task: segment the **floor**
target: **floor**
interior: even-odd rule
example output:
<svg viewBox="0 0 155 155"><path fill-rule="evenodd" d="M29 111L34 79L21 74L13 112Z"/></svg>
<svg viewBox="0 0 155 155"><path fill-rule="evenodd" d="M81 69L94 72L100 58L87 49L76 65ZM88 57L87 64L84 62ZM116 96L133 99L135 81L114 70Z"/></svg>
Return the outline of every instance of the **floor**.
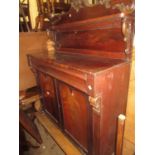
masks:
<svg viewBox="0 0 155 155"><path fill-rule="evenodd" d="M51 137L39 122L36 118L35 123L39 131L43 141L44 142L40 145L26 132L25 133L26 135L26 139L31 142L34 146L40 146L39 148L34 148L30 147L28 151L24 152L24 155L65 155L65 154L54 141Z"/></svg>
<svg viewBox="0 0 155 155"><path fill-rule="evenodd" d="M24 152L24 155L65 155L65 154L61 149L51 137L49 133L47 131L42 125L43 124L40 124L39 120L35 119L34 123L35 123L37 127L42 138L43 142L41 145L34 140L26 131L25 133L26 139L32 144L34 145L32 146L39 146L38 148L30 147L29 150ZM129 145L125 142L124 144L126 149L123 149L123 155L133 155L135 154L130 152L127 150L131 150L131 148L127 148L131 145Z"/></svg>

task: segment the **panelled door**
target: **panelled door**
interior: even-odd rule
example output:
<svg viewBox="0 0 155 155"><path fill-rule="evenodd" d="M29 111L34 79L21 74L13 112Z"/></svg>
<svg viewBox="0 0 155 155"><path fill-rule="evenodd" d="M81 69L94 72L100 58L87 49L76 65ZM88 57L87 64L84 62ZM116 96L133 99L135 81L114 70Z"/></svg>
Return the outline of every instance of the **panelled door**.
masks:
<svg viewBox="0 0 155 155"><path fill-rule="evenodd" d="M44 107L45 111L53 118L56 123L60 122L59 121L59 115L58 104L56 96L55 86L54 82L54 78L41 72L39 72L38 75L38 80L42 93L43 97Z"/></svg>
<svg viewBox="0 0 155 155"><path fill-rule="evenodd" d="M90 136L91 132L91 119L90 121L91 108L89 107L88 100L88 96L82 92L68 85L61 82L59 82L58 85L60 93L60 98L61 102L64 127L65 133L71 137L84 151L85 152L89 152L91 144Z"/></svg>

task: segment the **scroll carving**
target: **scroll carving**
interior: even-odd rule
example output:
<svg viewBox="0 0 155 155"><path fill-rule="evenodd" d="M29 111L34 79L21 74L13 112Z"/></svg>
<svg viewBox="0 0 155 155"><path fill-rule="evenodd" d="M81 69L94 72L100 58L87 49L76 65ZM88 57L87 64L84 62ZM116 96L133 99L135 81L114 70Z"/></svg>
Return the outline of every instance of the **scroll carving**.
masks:
<svg viewBox="0 0 155 155"><path fill-rule="evenodd" d="M101 96L95 97L93 97L89 96L89 101L91 106L92 105L94 111L98 113L100 113L101 100Z"/></svg>
<svg viewBox="0 0 155 155"><path fill-rule="evenodd" d="M120 16L122 19L122 32L124 40L125 43L126 41L126 46L124 52L125 53L127 57L129 57L132 49L134 31L134 27L133 23L132 16L134 12L135 8L134 0L133 1L132 3L128 4L126 4L122 2L119 3L119 2L112 3L112 0L98 0L97 2L96 0L96 4L99 4L104 6L103 9L108 8L106 9L112 10L116 9L120 11ZM92 5L88 3L88 0L71 0L71 7L77 11L77 12L82 8L86 7L87 6L92 6L96 5L94 4ZM69 17L72 18L72 16L73 15L69 14Z"/></svg>
<svg viewBox="0 0 155 155"><path fill-rule="evenodd" d="M81 8L88 6L94 6L90 4L89 5L88 1L84 0L71 0L71 4L72 8L73 8L78 12L80 9ZM96 2L96 4L100 4L105 6L106 8L110 8L111 7L110 2L112 0L98 0L100 1Z"/></svg>
<svg viewBox="0 0 155 155"><path fill-rule="evenodd" d="M132 26L131 22L132 21L127 19L129 18L125 17L123 20L122 27L122 31L124 36L124 40L127 44L125 51L126 54L129 54L132 46L132 39L131 41L132 37L131 39L132 34L131 36L132 30L131 24Z"/></svg>
<svg viewBox="0 0 155 155"><path fill-rule="evenodd" d="M116 4L111 8L115 9L119 9L121 13L121 17L123 18L122 23L122 32L124 36L124 40L127 44L125 51L126 55L130 54L130 53L132 46L132 41L133 43L132 37L133 39L132 32L133 34L132 22L127 15L126 17L125 15L132 14L134 12L135 6L133 2L131 5L126 5L123 3L119 3L121 4Z"/></svg>
<svg viewBox="0 0 155 155"><path fill-rule="evenodd" d="M129 14L133 12L134 10L134 6L135 8L134 2L130 5L125 5L124 3L120 3L113 5L111 5L111 0L99 0L94 4L93 5L89 4L88 0L71 0L71 7L73 8L78 12L80 9L81 8L88 6L92 6L96 4L100 4L105 6L105 8L119 9L121 13L122 12L126 14Z"/></svg>
<svg viewBox="0 0 155 155"><path fill-rule="evenodd" d="M131 5L126 5L123 3L118 3L120 4L116 4L111 8L114 9L119 9L119 11L127 15L128 14L130 14L134 12L134 11L135 6L133 2Z"/></svg>
<svg viewBox="0 0 155 155"><path fill-rule="evenodd" d="M86 7L84 6L88 6L90 5L83 0L71 0L71 4L72 8L74 8L77 12L81 9L80 8Z"/></svg>
<svg viewBox="0 0 155 155"><path fill-rule="evenodd" d="M112 0L100 0L96 3L99 4L106 6L104 7L106 8L110 8L111 7L110 2Z"/></svg>

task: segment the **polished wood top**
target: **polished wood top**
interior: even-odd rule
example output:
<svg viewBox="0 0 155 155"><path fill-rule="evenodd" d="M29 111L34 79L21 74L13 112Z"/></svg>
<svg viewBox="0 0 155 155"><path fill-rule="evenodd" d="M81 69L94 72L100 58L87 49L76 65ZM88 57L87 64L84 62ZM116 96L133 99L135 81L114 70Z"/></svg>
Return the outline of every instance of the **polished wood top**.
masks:
<svg viewBox="0 0 155 155"><path fill-rule="evenodd" d="M118 65L122 63L127 63L127 61L120 59L114 59L98 57L91 56L79 55L72 54L72 55L61 54L49 55L48 54L46 51L38 53L32 54L31 53L32 58L36 58L34 59L39 61L37 62L42 62L50 66L54 66L67 69L75 70L88 73L96 73L114 66Z"/></svg>

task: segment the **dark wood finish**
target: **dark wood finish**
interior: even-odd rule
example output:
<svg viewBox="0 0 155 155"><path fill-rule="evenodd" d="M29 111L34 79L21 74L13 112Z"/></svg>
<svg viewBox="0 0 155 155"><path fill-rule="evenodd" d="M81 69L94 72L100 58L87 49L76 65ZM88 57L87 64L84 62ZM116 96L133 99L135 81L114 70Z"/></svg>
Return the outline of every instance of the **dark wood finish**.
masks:
<svg viewBox="0 0 155 155"><path fill-rule="evenodd" d="M43 96L44 104L45 111L46 111L58 124L59 120L58 105L56 96L55 92L54 79L52 77L45 74L41 72L39 72L38 75L38 80L41 90Z"/></svg>
<svg viewBox="0 0 155 155"><path fill-rule="evenodd" d="M57 97L57 102L58 110L57 112L61 119L60 124L61 129L88 155L110 155L115 152L116 138L117 116L120 114L125 114L127 98L130 69L130 63L134 26L134 15L132 10L124 8L123 12L117 8L113 8L118 1L113 1L113 7L108 8L108 9L101 5L91 7L81 8L78 12L73 9L63 16L61 22L55 26L51 26L51 28L56 45L55 55L49 55L46 50L36 54L28 55L28 62L32 69L37 71L40 75L41 72L48 76L51 76L55 82L55 94ZM125 4L129 4L129 1L125 1Z"/></svg>
<svg viewBox="0 0 155 155"><path fill-rule="evenodd" d="M31 19L30 14L29 7L30 9L29 5L30 7L29 2L29 0L26 0L26 4L25 1L19 1L19 32L25 32L33 30L32 29Z"/></svg>
<svg viewBox="0 0 155 155"><path fill-rule="evenodd" d="M24 90L21 90L19 93L19 123L20 121L19 132L20 140L19 142L21 147L25 146L27 143L23 130L23 129L27 131L37 142L41 144L42 143L42 139L36 125L35 126L34 119L34 106L35 102L41 98L40 93L39 95L39 90L37 86L35 86Z"/></svg>
<svg viewBox="0 0 155 155"><path fill-rule="evenodd" d="M70 4L69 3L65 3L64 0L59 1L61 2L56 2L55 0L55 2L52 0L37 0L38 16L36 18L36 22L35 29L36 31L40 30L44 30L48 29L48 28L50 25L50 23L54 23L55 22L55 14L57 14L56 16L57 16L63 12L67 12L70 8ZM51 22L45 20L45 19L49 19ZM39 29L39 25L40 23L40 27Z"/></svg>
<svg viewBox="0 0 155 155"><path fill-rule="evenodd" d="M76 8L75 9L72 5L69 11L61 17L61 21L58 23L70 23L80 21L84 21L84 20L96 18L105 16L112 15L119 13L120 13L118 7L114 8L116 5L121 4L121 3L125 5L125 6L130 5L135 2L133 1L135 0L110 0L109 3L109 7L107 7L104 5L100 5L100 4L87 7L84 5L81 6L80 4L76 6ZM72 3L76 3L76 1L83 1L81 0L73 0ZM105 3L107 2L102 2ZM104 1L106 0L103 0Z"/></svg>
<svg viewBox="0 0 155 155"><path fill-rule="evenodd" d="M100 147L100 153L98 154L103 154L107 155L112 153L115 149L116 131L117 120L117 116L120 114L125 114L126 110L127 97L129 76L130 68L130 64L129 63L122 65L113 67L113 68L108 70L104 73L104 77L101 73L95 81L96 85L94 94L98 94L101 92L100 115L100 132L99 130L100 136L100 145L105 147ZM98 123L98 120L94 120L97 121ZM94 115L96 115L95 112ZM93 131L96 132L98 131Z"/></svg>
<svg viewBox="0 0 155 155"><path fill-rule="evenodd" d="M79 91L74 88L63 83L59 83L60 98L61 100L63 113L64 127L65 132L72 138L73 138L75 142L79 144L83 149L84 151L88 152L89 145L89 141L88 137L90 132L91 132L91 126L89 126L90 114L89 116L90 108L90 107L88 103L88 96L85 94Z"/></svg>
<svg viewBox="0 0 155 155"><path fill-rule="evenodd" d="M27 151L29 149L27 145L26 137L23 129L20 124L19 127L19 155L24 155L24 151Z"/></svg>
<svg viewBox="0 0 155 155"><path fill-rule="evenodd" d="M125 44L123 40L123 36L121 33L121 29L119 28L120 29L101 30L103 29L96 30L98 29L92 30L88 35L88 32L86 31L78 32L78 34L75 32L71 32L60 34L57 37L59 44L58 46L62 47L59 49L61 52L61 48L69 48L73 48L78 47L78 49L97 50L99 50L100 53L104 48L104 51L119 52L124 52L125 46ZM83 39L84 38L87 40L83 41ZM103 35L100 35L101 34ZM113 35L114 34L116 35ZM62 36L64 37L61 37Z"/></svg>
<svg viewBox="0 0 155 155"><path fill-rule="evenodd" d="M87 81L89 77L92 74L97 74L97 72L107 69L110 67L121 64L126 63L128 63L126 61L119 59L111 59L94 57L70 55L64 55L60 54L53 56L55 57L48 56L48 54L44 51L43 53L31 54L33 55L29 56L30 65L32 65L32 67L37 69L38 71L45 72L59 80L63 81L68 84L69 84L82 91L89 94L90 96L90 92L93 92L93 88L91 91L89 91Z"/></svg>
<svg viewBox="0 0 155 155"><path fill-rule="evenodd" d="M42 139L37 128L30 118L29 118L23 110L20 110L19 113L19 119L20 123L25 130L39 143L41 144L42 143Z"/></svg>
<svg viewBox="0 0 155 155"><path fill-rule="evenodd" d="M63 24L56 26L52 30L56 31L55 36L56 48L57 52L62 53L70 53L68 52L74 53L100 56L112 58L125 58L129 57L131 53L131 49L129 49L132 44L132 36L134 29L133 20L135 19L131 16L121 17L122 13L116 13L118 14L107 15L109 16L100 17L93 19L86 19L86 20ZM125 23L126 22L131 23L130 33L128 29L126 32L129 33L128 38L129 41L127 42L124 41L126 36L123 34L122 29L122 24L123 20L127 20L123 22ZM127 48L129 53L124 52Z"/></svg>
<svg viewBox="0 0 155 155"><path fill-rule="evenodd" d="M77 56L67 56L59 55L55 57L51 58L46 54L36 54L29 56L29 60L32 67L37 69L40 72L44 72L52 76L58 80L60 80L66 83L91 96L94 98L98 97L99 110L95 107L97 103L91 104L92 110L93 110L92 115L92 128L93 132L92 137L89 137L89 139L93 139L93 148L94 154L110 154L114 151L115 145L116 123L117 117L120 113L125 113L126 102L127 98L128 84L130 67L130 63L120 59L107 59L84 56L79 57ZM60 99L63 105L63 100L61 96L62 94L63 88L59 90L60 94ZM71 103L67 100L67 104L69 107ZM69 116L73 114L68 110ZM69 91L66 87L65 91ZM70 117L66 120L69 121ZM106 147L100 147L104 145ZM73 121L69 122L72 124ZM67 117L65 114L65 119ZM78 103L81 105L81 102ZM62 106L63 111L64 107Z"/></svg>

